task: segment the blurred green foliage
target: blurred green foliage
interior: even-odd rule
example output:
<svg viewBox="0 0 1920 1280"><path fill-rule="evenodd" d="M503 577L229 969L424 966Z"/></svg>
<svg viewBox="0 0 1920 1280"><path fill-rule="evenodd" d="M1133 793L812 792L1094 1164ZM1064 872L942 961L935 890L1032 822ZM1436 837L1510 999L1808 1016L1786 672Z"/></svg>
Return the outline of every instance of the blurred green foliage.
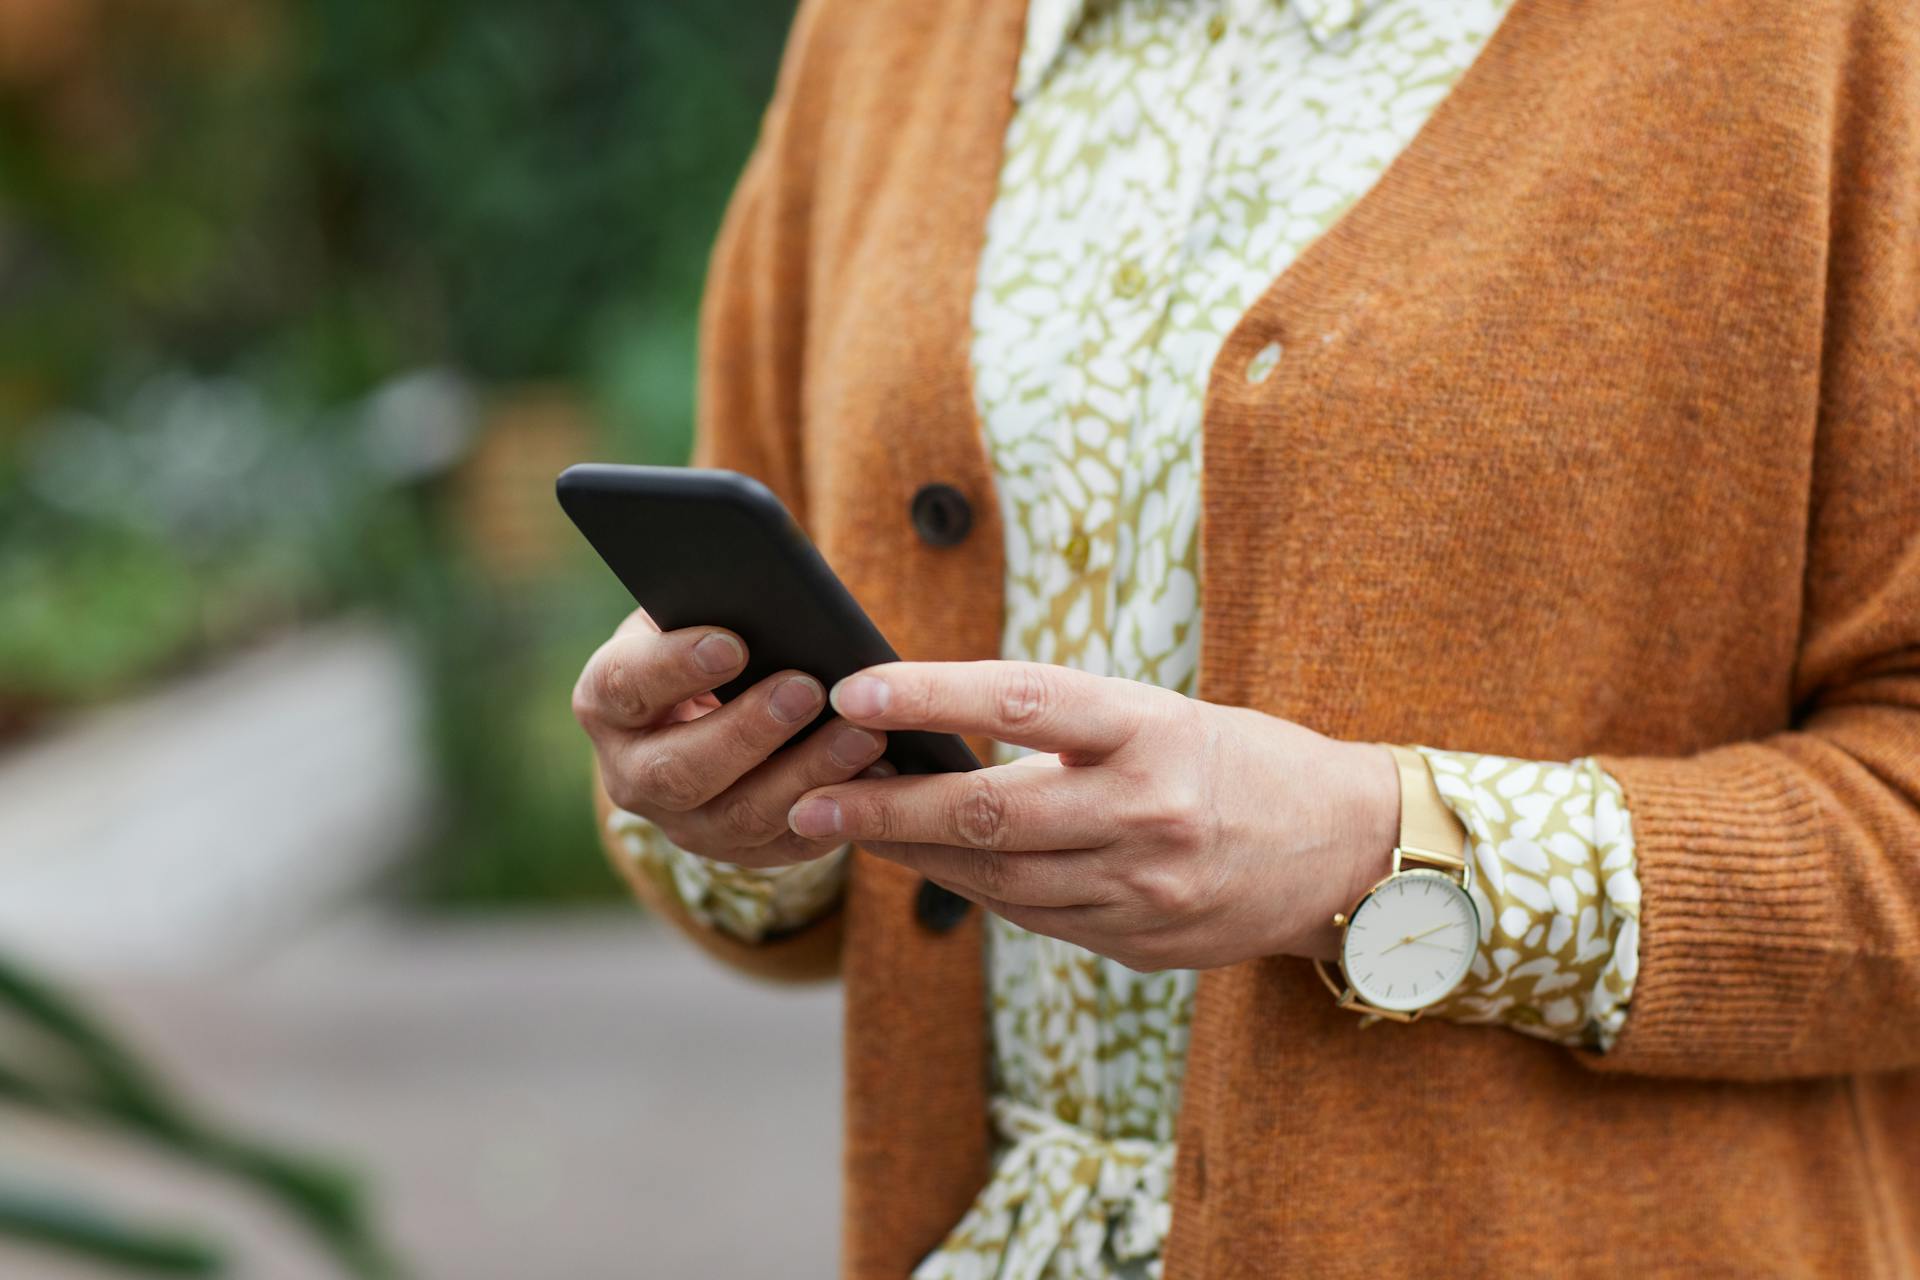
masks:
<svg viewBox="0 0 1920 1280"><path fill-rule="evenodd" d="M114 696L283 626L346 609L381 609L414 640L430 698L429 733L450 804L437 847L423 851L418 884L433 901L502 902L613 893L593 837L584 745L566 705L575 671L628 606L616 585L575 539L547 546L516 524L516 506L552 513L551 472L576 456L680 461L690 424L694 313L707 248L771 83L792 0L8 0L0 5L0 741L59 709ZM124 1047L27 972L0 963L0 1101L124 1130L278 1200L352 1274L394 1274L349 1176L227 1133L150 1076ZM225 1273L219 1242L136 1222L0 1177L0 1231L157 1274ZM572 413L508 412L531 386Z"/></svg>
<svg viewBox="0 0 1920 1280"><path fill-rule="evenodd" d="M0 94L0 297L0 368L17 402L82 400L115 370L143 361L227 369L243 359L252 378L331 400L360 393L395 371L449 360L487 382L566 376L619 391L633 341L683 329L722 203L749 145L775 66L792 0L737 0L723 7L687 0L310 0L69 0L80 47L45 73L21 73Z"/></svg>
<svg viewBox="0 0 1920 1280"><path fill-rule="evenodd" d="M635 461L680 461L690 423L694 315L706 251L770 87L792 0L169 0L22 0L0 8L0 730L51 708L109 696L282 624L354 606L385 609L416 638L432 689L432 735L451 804L443 843L424 863L424 885L438 900L496 900L609 893L585 801L585 750L566 707L574 672L627 606L596 561L570 542L531 572L502 573L488 541L512 536L473 518L465 472L489 447L500 397L526 385L557 387L580 407L576 452ZM550 468L513 477L549 507Z"/></svg>

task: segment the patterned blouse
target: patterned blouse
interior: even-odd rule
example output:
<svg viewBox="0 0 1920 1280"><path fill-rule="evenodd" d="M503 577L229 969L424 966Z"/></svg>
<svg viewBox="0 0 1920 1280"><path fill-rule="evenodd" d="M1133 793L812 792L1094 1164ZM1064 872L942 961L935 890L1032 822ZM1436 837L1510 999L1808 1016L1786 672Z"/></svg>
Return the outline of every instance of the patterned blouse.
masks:
<svg viewBox="0 0 1920 1280"><path fill-rule="evenodd" d="M1193 693L1202 618L1197 561L1202 407L1214 360L1235 321L1297 254L1359 198L1422 125L1501 20L1508 0L1031 0L996 201L988 223L973 311L975 388L1006 524L1004 657L1056 663ZM1140 974L1070 944L987 918L996 1170L969 1212L915 1274L916 1280L1078 1280L1156 1275L1169 1220L1173 1144L1196 975L1186 971ZM1470 832L1482 933L1470 975L1433 1015L1504 1026L1563 1044L1607 1048L1624 1024L1635 971L1638 904L1631 825L1616 782L1590 760L1544 763L1421 748L1442 795ZM695 918L748 940L805 923L830 907L845 875L841 857L765 873L713 863L671 847L642 819L614 815L628 848L669 879ZM1271 348L1228 377L1265 378L1283 354Z"/></svg>

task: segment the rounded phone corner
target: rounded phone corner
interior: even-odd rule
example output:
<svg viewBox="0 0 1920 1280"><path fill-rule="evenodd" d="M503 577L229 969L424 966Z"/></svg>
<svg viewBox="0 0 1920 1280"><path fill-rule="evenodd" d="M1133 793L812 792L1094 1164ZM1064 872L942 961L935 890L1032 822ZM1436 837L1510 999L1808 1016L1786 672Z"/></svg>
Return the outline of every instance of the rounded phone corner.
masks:
<svg viewBox="0 0 1920 1280"><path fill-rule="evenodd" d="M568 509L570 500L577 494L589 491L596 487L595 481L608 470L607 464L591 463L575 463L564 468L554 479L554 490L556 498L563 509Z"/></svg>
<svg viewBox="0 0 1920 1280"><path fill-rule="evenodd" d="M713 495L723 497L768 527L785 535L797 545L810 546L803 528L792 512L774 491L762 481L745 473L719 468L695 469L685 469L686 474L699 477Z"/></svg>
<svg viewBox="0 0 1920 1280"><path fill-rule="evenodd" d="M706 477L718 489L728 491L730 495L746 504L785 510L784 505L772 489L759 479L745 473L721 468L689 469L690 473Z"/></svg>

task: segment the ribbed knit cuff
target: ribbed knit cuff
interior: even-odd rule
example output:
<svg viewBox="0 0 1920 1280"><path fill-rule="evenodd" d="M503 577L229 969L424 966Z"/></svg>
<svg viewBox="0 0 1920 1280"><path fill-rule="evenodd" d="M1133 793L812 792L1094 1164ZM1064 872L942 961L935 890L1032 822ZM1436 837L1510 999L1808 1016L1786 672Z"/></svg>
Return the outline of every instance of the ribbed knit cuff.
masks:
<svg viewBox="0 0 1920 1280"><path fill-rule="evenodd" d="M1587 1058L1600 1069L1679 1076L1754 1078L1777 1075L1830 971L1833 909L1818 803L1788 763L1763 747L1742 745L1683 759L1601 758L1601 764L1621 783L1633 826L1642 896L1639 970L1624 1032L1609 1054Z"/></svg>

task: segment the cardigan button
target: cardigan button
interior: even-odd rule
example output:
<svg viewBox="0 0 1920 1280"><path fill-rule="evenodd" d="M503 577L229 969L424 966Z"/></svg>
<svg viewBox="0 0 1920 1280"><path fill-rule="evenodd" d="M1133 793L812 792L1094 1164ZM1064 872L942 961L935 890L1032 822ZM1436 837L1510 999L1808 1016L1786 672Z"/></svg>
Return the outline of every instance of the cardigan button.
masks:
<svg viewBox="0 0 1920 1280"><path fill-rule="evenodd" d="M922 880L914 901L914 914L917 921L930 932L941 934L947 933L960 924L971 908L971 902L929 880Z"/></svg>
<svg viewBox="0 0 1920 1280"><path fill-rule="evenodd" d="M1245 372L1246 380L1252 384L1262 383L1271 375L1282 357L1282 348L1278 342L1269 342L1250 359Z"/></svg>
<svg viewBox="0 0 1920 1280"><path fill-rule="evenodd" d="M964 495L952 485L935 483L922 486L913 496L910 505L910 517L916 533L927 545L938 548L952 547L962 541L970 530L973 516L970 505Z"/></svg>

